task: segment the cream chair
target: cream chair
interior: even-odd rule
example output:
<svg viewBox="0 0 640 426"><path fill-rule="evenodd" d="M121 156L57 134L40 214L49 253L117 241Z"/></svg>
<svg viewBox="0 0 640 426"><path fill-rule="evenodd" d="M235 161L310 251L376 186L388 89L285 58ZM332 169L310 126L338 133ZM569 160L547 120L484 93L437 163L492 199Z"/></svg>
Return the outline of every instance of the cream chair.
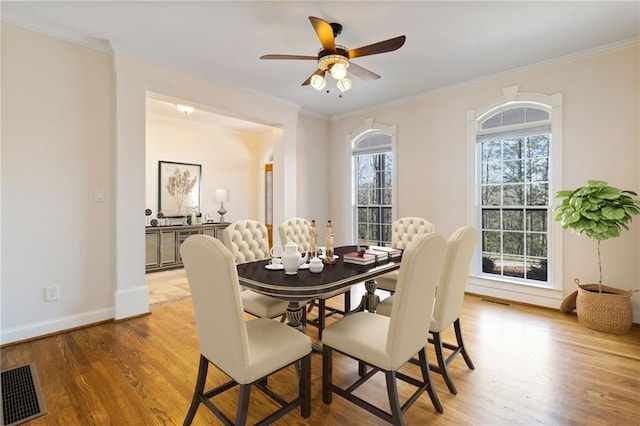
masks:
<svg viewBox="0 0 640 426"><path fill-rule="evenodd" d="M311 320L306 320L306 324L312 324L318 328L318 338L322 339L322 334L325 327L327 317L335 314L339 314L343 315L351 310L351 301L350 297L351 293L351 288L339 290L321 298L314 299L309 305L308 312L310 312L316 304L318 308L318 315L317 319ZM311 223L306 219L298 217L293 217L280 224L278 228L281 242L283 245L291 241L297 243L300 253L309 252L311 245ZM326 306L326 300L339 294L344 294L344 310L341 310Z"/></svg>
<svg viewBox="0 0 640 426"><path fill-rule="evenodd" d="M311 411L310 382L311 342L308 337L287 325L262 317L248 322L244 320L242 299L234 257L219 240L209 236L197 235L188 238L182 245L180 249L192 295L200 350L199 370L193 398L184 422L185 426L191 424L200 403L204 403L223 424L244 425L247 420L251 385L255 386L280 405L280 409L262 421L269 424L299 405L302 417L308 417ZM267 387L267 376L300 361L299 379L294 370L290 377L298 382L298 394L296 398L288 402ZM234 423L209 399L235 386L239 384L239 398ZM228 382L205 392L208 364L213 364L232 379Z"/></svg>
<svg viewBox="0 0 640 426"><path fill-rule="evenodd" d="M366 312L358 312L345 317L326 328L323 335L323 402L329 405L332 401L332 394L335 393L387 421L396 425L404 425L403 414L418 398L426 390L436 410L442 414L443 410L431 381L426 352L425 341L432 312L434 295L437 282L444 261L446 246L444 239L435 232L418 236L406 247L399 273L398 283L395 295L396 300L390 317ZM373 367L373 370L346 388L340 388L332 382L332 354L334 350ZM385 373L388 396L391 412L385 411L353 394L361 384L380 371ZM397 371L417 353L419 355L422 377L422 381ZM404 404L400 404L397 385L397 379L410 383L418 388Z"/></svg>
<svg viewBox="0 0 640 426"><path fill-rule="evenodd" d="M418 217L403 217L393 222L392 227L392 238L391 247L399 249L405 249L415 236L427 233L431 233L435 232L435 226L426 220ZM391 292L395 292L399 271L393 271L376 278L377 288Z"/></svg>
<svg viewBox="0 0 640 426"><path fill-rule="evenodd" d="M442 374L449 390L453 394L458 393L449 374L447 367L458 354L462 355L468 367L474 370L474 366L466 350L463 340L460 323L460 318L462 311L465 288L467 281L468 273L477 238L477 233L475 229L467 225L456 230L449 239L447 245L447 251L444 268L440 277L435 300L433 314L430 323L429 332L433 337L427 340L434 345L438 366L431 366L432 371ZM453 323L457 342L457 345L442 342L441 332ZM389 316L392 311L392 305L395 297L391 296L377 305L377 313ZM452 351L445 360L444 354L444 348Z"/></svg>
<svg viewBox="0 0 640 426"><path fill-rule="evenodd" d="M236 263L242 263L264 259L270 257L267 229L262 223L251 220L240 220L232 223L226 227L222 234L222 240L225 246L233 255ZM241 294L243 302L244 310L253 316L267 318L274 318L280 316L284 322L288 302L284 301L249 290L243 290Z"/></svg>

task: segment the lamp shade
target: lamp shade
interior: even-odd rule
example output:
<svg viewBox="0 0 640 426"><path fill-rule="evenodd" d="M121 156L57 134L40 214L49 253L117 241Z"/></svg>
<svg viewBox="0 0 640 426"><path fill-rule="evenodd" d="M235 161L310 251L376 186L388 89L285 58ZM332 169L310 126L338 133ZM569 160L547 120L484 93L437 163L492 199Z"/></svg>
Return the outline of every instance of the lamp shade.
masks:
<svg viewBox="0 0 640 426"><path fill-rule="evenodd" d="M229 200L229 189L216 189L215 195L216 197L216 201L219 202L228 202Z"/></svg>

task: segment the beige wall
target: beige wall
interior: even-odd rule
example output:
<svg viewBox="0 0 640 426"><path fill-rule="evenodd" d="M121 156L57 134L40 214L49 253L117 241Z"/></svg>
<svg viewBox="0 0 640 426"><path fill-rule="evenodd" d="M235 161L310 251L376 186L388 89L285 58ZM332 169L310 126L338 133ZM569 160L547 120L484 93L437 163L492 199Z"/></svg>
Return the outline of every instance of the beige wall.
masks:
<svg viewBox="0 0 640 426"><path fill-rule="evenodd" d="M39 334L113 317L114 263L114 176L113 172L114 104L114 80L111 56L54 39L7 24L2 24L2 249L1 311L2 343L14 336L21 336L22 327L39 323ZM60 297L59 301L45 303L42 288L58 284ZM94 202L95 189L104 189L105 200L102 204Z"/></svg>
<svg viewBox="0 0 640 426"><path fill-rule="evenodd" d="M523 73L441 94L421 98L332 121L330 136L330 175L337 181L345 182L345 136L361 125L368 116L378 122L398 125L396 165L398 169L398 216L416 215L426 217L445 235L451 234L457 227L467 223L467 159L466 111L475 109L501 96L503 88L518 85L520 91L547 94L564 93L563 186L567 189L585 184L588 179L606 180L617 187L639 191L639 134L638 130L639 108L638 94L639 78L639 51L636 47L533 72ZM639 258L640 218L636 218L630 231L618 239L602 242L605 282L620 288L639 289L640 285L637 263ZM563 272L564 295L574 290L573 277L579 277L584 282L597 282L598 273L595 261L595 243L567 232L563 236L564 241ZM330 194L330 211L347 213L350 207L343 202L346 187L337 188ZM633 295L636 321L640 321L640 294ZM343 227L336 230L337 236L350 234ZM511 298L518 300L520 295L514 293Z"/></svg>

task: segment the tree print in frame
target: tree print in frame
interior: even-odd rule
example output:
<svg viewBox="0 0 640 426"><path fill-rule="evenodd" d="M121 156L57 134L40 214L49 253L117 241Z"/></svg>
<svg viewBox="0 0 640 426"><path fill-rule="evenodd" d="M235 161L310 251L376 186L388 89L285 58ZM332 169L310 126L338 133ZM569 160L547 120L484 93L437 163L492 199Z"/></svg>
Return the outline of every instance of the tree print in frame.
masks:
<svg viewBox="0 0 640 426"><path fill-rule="evenodd" d="M191 213L194 213L199 216L201 207L201 165L197 164L183 163L163 161L159 161L158 200L158 211L163 213L165 217L183 217Z"/></svg>

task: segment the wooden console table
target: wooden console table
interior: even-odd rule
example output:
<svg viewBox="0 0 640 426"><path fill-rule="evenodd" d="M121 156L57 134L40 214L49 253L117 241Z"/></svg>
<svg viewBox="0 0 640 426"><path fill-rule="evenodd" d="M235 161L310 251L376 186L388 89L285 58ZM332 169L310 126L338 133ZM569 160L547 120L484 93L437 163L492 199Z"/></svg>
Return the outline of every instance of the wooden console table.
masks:
<svg viewBox="0 0 640 426"><path fill-rule="evenodd" d="M152 272L182 267L183 265L179 250L182 243L191 235L208 235L216 238L221 239L222 232L230 223L203 223L205 224L189 225L159 226L155 227L149 226L145 228L145 268L146 272Z"/></svg>

